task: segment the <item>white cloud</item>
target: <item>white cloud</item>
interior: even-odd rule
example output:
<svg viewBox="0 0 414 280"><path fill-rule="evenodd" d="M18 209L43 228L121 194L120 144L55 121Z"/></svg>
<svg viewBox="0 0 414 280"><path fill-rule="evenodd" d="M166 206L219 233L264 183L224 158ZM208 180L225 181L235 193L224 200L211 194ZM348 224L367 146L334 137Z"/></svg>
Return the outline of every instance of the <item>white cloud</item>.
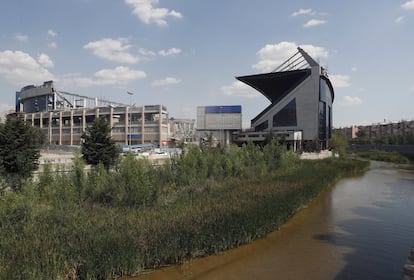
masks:
<svg viewBox="0 0 414 280"><path fill-rule="evenodd" d="M153 51L144 49L145 48L139 48L139 50L138 50L141 55L146 56L154 56L157 54Z"/></svg>
<svg viewBox="0 0 414 280"><path fill-rule="evenodd" d="M27 53L20 51L15 51L7 50L0 53L0 76L1 76L11 83L18 86L23 86L29 84L38 83L42 83L47 80L53 80L54 76L43 66Z"/></svg>
<svg viewBox="0 0 414 280"><path fill-rule="evenodd" d="M54 49L57 47L57 43L53 41L54 42L50 42L48 45L49 48Z"/></svg>
<svg viewBox="0 0 414 280"><path fill-rule="evenodd" d="M294 42L282 42L272 45L273 44L268 44L257 52L257 56L259 57L259 62L251 67L255 69L262 72L268 72L273 70L282 63L290 57L297 52L298 45ZM311 56L316 60L328 57L328 51L322 47L315 46L311 45L301 45L302 48Z"/></svg>
<svg viewBox="0 0 414 280"><path fill-rule="evenodd" d="M341 88L348 87L351 85L350 81L350 77L346 75L329 75L329 77L332 83L334 88Z"/></svg>
<svg viewBox="0 0 414 280"><path fill-rule="evenodd" d="M133 80L141 79L146 77L146 73L143 71L130 69L130 68L122 66L120 66L113 69L104 69L99 71L94 74L94 77L98 78L101 81L105 81L105 83L112 84L123 84L126 82Z"/></svg>
<svg viewBox="0 0 414 280"><path fill-rule="evenodd" d="M358 97L344 96L341 102L339 103L343 106L356 106L362 104L363 101L359 98Z"/></svg>
<svg viewBox="0 0 414 280"><path fill-rule="evenodd" d="M54 63L53 62L48 55L47 55L43 53L41 53L38 57L38 63L44 67L47 68L52 68L54 67Z"/></svg>
<svg viewBox="0 0 414 280"><path fill-rule="evenodd" d="M152 82L152 86L160 87L165 86L181 83L181 80L178 79L173 77L167 77L161 80L156 80Z"/></svg>
<svg viewBox="0 0 414 280"><path fill-rule="evenodd" d="M15 39L20 42L24 43L28 42L29 38L27 35L22 34L18 33L19 34L15 34Z"/></svg>
<svg viewBox="0 0 414 280"><path fill-rule="evenodd" d="M62 87L67 88L86 88L96 86L106 86L110 85L119 86L124 86L130 82L135 80L142 79L146 77L146 73L142 71L138 70L131 69L127 67L120 66L113 69L103 69L94 73L92 77L83 77L78 73L72 73L64 75L61 80Z"/></svg>
<svg viewBox="0 0 414 280"><path fill-rule="evenodd" d="M315 27L316 26L325 24L328 22L325 20L312 19L310 20L306 23L304 25L305 28Z"/></svg>
<svg viewBox="0 0 414 280"><path fill-rule="evenodd" d="M260 95L257 91L253 89L249 86L239 81L234 81L231 85L225 86L223 86L219 89L227 95L239 97L252 98L259 97Z"/></svg>
<svg viewBox="0 0 414 280"><path fill-rule="evenodd" d="M175 48L170 48L172 49L165 50L161 50L157 53L162 56L166 56L173 55L181 53L181 49Z"/></svg>
<svg viewBox="0 0 414 280"><path fill-rule="evenodd" d="M49 28L48 32L47 32L50 37L55 37L59 34L58 33L50 29Z"/></svg>
<svg viewBox="0 0 414 280"><path fill-rule="evenodd" d="M120 63L125 63L132 64L138 62L139 58L129 53L128 51L131 47L131 45L128 45L128 39L126 38L110 39L112 38L105 38L100 40L91 42L83 46L86 49L92 50L93 54L101 58Z"/></svg>
<svg viewBox="0 0 414 280"><path fill-rule="evenodd" d="M394 20L394 22L397 24L402 23L404 19L404 17L402 16L399 17Z"/></svg>
<svg viewBox="0 0 414 280"><path fill-rule="evenodd" d="M303 8L300 9L297 11L291 14L292 17L296 17L302 15L312 15L315 13L311 10L313 9L308 8L310 9L301 9Z"/></svg>
<svg viewBox="0 0 414 280"><path fill-rule="evenodd" d="M409 0L411 1L408 1L401 5L401 8L408 10L410 10L414 9L414 0Z"/></svg>
<svg viewBox="0 0 414 280"><path fill-rule="evenodd" d="M358 71L358 68L357 67L353 67L352 66L351 71L354 72Z"/></svg>
<svg viewBox="0 0 414 280"><path fill-rule="evenodd" d="M141 21L147 24L154 23L160 26L168 26L166 19L167 17L182 18L182 14L174 10L169 10L165 8L154 8L153 5L158 4L159 0L125 0L125 3L132 7L133 9L132 13L138 17Z"/></svg>

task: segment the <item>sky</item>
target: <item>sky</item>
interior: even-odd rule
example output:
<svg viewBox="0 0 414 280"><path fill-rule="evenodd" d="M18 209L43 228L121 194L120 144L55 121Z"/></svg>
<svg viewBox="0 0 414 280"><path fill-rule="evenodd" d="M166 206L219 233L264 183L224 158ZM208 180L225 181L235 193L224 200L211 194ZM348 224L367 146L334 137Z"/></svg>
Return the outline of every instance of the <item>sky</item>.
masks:
<svg viewBox="0 0 414 280"><path fill-rule="evenodd" d="M0 11L0 112L14 107L15 93L28 84L41 85L44 81L53 80L58 90L139 106L158 104L165 105L173 118L196 118L196 106L223 105L242 105L243 128L248 128L251 120L270 104L260 93L236 80L236 76L270 72L296 52L297 45L301 47L326 68L334 86L333 125L337 127L414 119L414 0L384 0L344 1L300 0L290 1L268 0L79 0L3 0Z"/></svg>

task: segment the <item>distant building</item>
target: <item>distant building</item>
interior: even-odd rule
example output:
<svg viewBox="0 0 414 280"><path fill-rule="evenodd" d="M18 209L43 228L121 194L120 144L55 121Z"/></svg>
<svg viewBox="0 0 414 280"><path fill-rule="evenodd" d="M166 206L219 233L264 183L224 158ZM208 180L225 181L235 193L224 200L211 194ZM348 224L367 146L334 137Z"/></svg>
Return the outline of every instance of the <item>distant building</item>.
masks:
<svg viewBox="0 0 414 280"><path fill-rule="evenodd" d="M195 119L189 119L171 118L170 120L170 124L171 140L175 142L193 142L196 140L196 136L195 131L196 133L195 124Z"/></svg>
<svg viewBox="0 0 414 280"><path fill-rule="evenodd" d="M333 132L342 134L343 135L347 138L350 139L354 139L358 137L358 133L360 130L360 128L359 127L354 125L355 126L345 127L337 128L333 129Z"/></svg>
<svg viewBox="0 0 414 280"><path fill-rule="evenodd" d="M236 141L241 141L256 140L257 142L264 141L266 134L272 133L281 135L292 144L305 147L309 143L317 141L321 149L326 149L331 135L332 123L332 106L334 98L334 91L325 69L321 66L302 49L298 47L298 52L296 53L273 71L269 73L235 77L240 81L259 91L270 101L270 105L266 108L253 119L251 121L252 132L241 133Z"/></svg>
<svg viewBox="0 0 414 280"><path fill-rule="evenodd" d="M367 125L353 126L349 127L335 128L335 132L341 133L350 139L364 140L370 142L375 142L380 141L385 139L383 138L390 138L394 137L399 138L403 143L405 137L409 136L414 134L414 120L404 120L400 121L393 121L377 123Z"/></svg>
<svg viewBox="0 0 414 280"><path fill-rule="evenodd" d="M197 132L200 138L205 138L212 137L219 143L225 144L229 144L232 140L232 136L234 132L239 132L242 128L242 109L240 105L230 105L232 106L224 105L218 106L201 106L197 107Z"/></svg>
<svg viewBox="0 0 414 280"><path fill-rule="evenodd" d="M41 128L46 136L50 144L57 145L81 145L81 136L85 129L92 124L95 118L100 117L106 118L112 128L111 135L115 142L122 145L152 143L157 144L167 143L169 134L169 123L168 112L165 106L161 105L147 105L140 107L126 105L126 104L59 91L55 87L53 81L48 81L39 86L26 86L16 93L16 113L22 114L26 120L31 122L35 126Z"/></svg>

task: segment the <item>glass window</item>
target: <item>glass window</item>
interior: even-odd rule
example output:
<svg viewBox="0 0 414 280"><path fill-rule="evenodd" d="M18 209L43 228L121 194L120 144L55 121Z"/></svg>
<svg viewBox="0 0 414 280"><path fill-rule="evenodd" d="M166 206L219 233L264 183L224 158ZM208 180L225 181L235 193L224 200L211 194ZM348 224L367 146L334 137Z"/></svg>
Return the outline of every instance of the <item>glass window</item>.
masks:
<svg viewBox="0 0 414 280"><path fill-rule="evenodd" d="M266 121L262 122L262 123L255 127L255 131L263 131L268 129L268 121Z"/></svg>
<svg viewBox="0 0 414 280"><path fill-rule="evenodd" d="M326 140L327 138L327 120L326 107L326 103L321 101L319 103L319 140Z"/></svg>
<svg viewBox="0 0 414 280"><path fill-rule="evenodd" d="M291 100L286 106L273 116L273 127L274 127L297 126L296 105L296 99Z"/></svg>

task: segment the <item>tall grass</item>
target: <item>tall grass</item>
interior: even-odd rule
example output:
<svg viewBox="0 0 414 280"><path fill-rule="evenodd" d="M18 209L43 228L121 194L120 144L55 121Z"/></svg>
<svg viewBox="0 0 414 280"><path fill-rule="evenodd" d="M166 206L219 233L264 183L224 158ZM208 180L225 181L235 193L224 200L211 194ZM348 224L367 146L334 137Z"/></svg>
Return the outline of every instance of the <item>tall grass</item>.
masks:
<svg viewBox="0 0 414 280"><path fill-rule="evenodd" d="M87 173L83 173L83 162L76 160L72 173L52 173L47 167L37 182L27 183L22 192L6 192L0 196L0 279L111 279L118 276L139 274L143 269L180 262L194 257L213 254L249 242L278 228L298 210L341 176L365 169L368 163L362 161L331 159L315 162L298 161L298 157L274 143L264 149L250 144L240 149L233 147L219 150L191 148L179 160L174 160L161 167L155 167L144 160L138 160L131 156L124 158L118 167L109 171L101 166Z"/></svg>

